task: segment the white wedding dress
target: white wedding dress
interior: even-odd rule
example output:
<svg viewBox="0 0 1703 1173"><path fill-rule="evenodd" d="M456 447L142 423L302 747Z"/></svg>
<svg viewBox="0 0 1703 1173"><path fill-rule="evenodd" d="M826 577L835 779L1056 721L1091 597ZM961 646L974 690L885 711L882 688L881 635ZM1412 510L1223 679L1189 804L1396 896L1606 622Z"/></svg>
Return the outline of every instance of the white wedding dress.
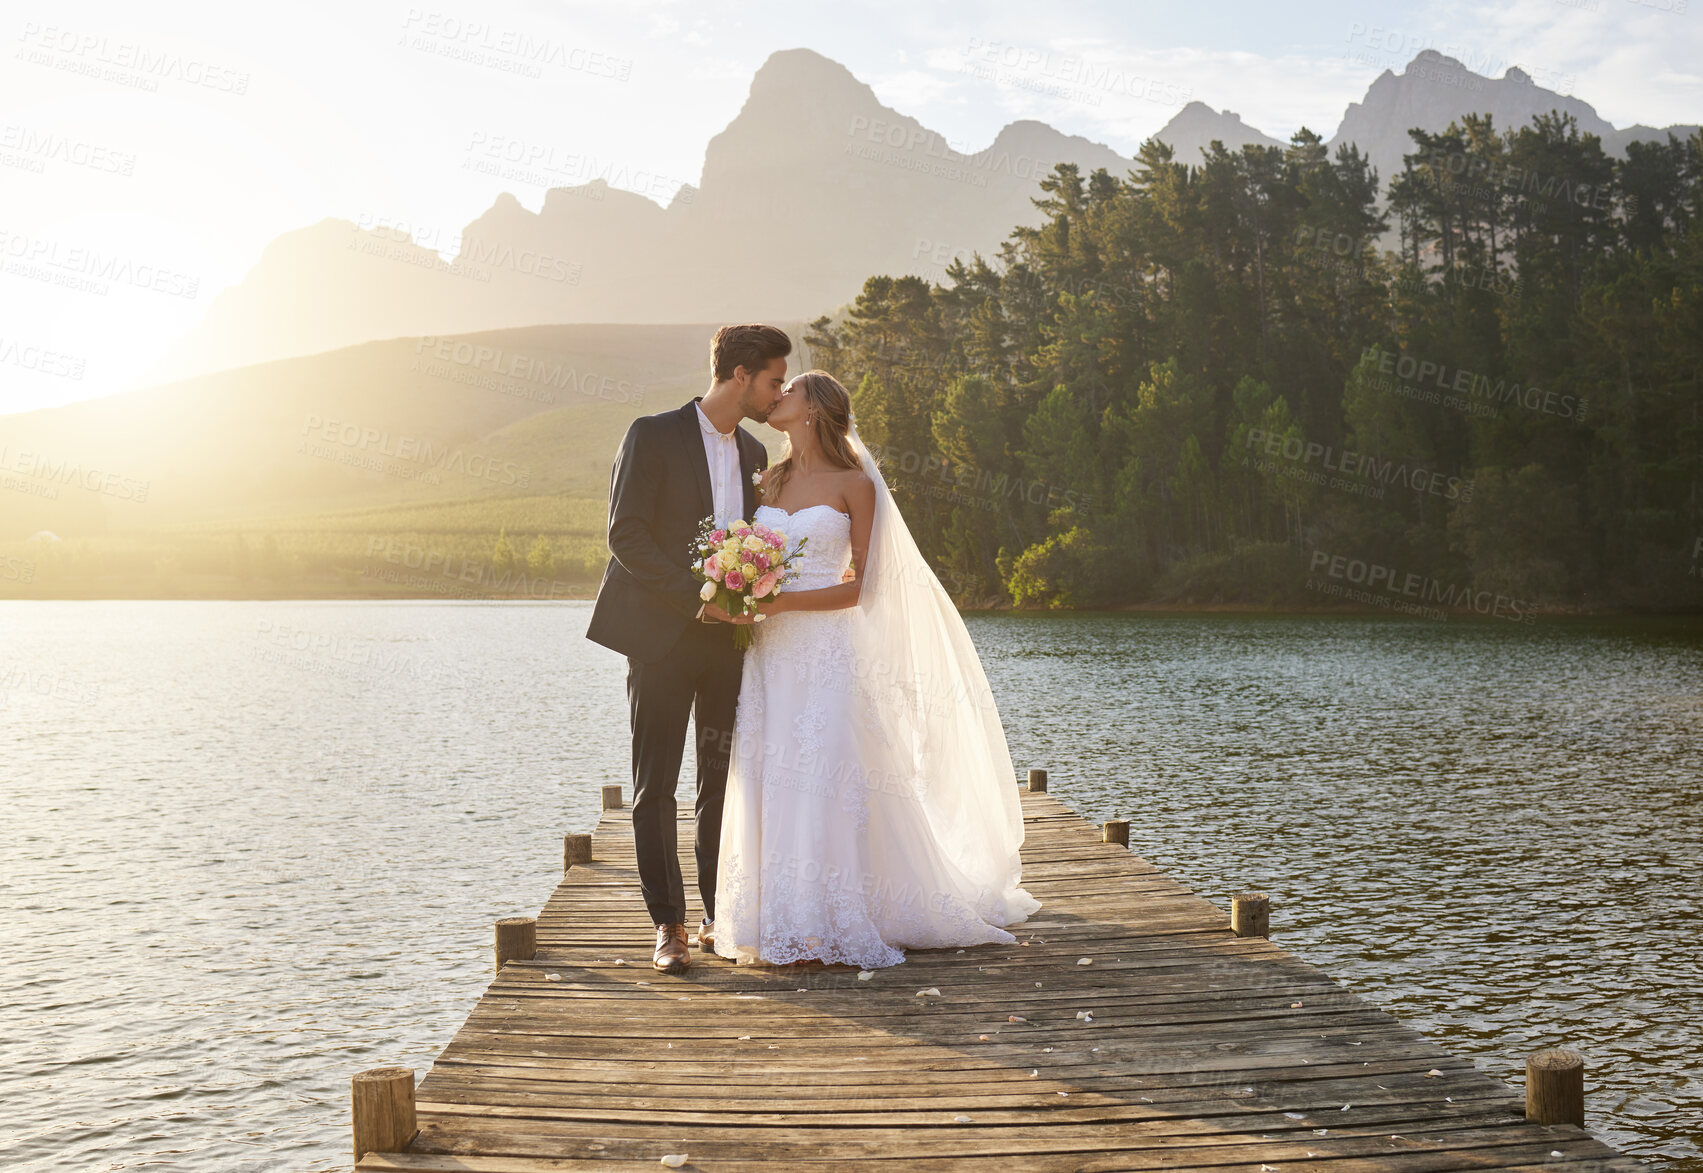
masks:
<svg viewBox="0 0 1703 1173"><path fill-rule="evenodd" d="M745 658L722 823L716 903L716 953L739 961L787 964L808 959L872 969L902 962L905 948L962 947L1015 940L1008 930L1040 906L1019 884L1022 819L1008 753L987 683L960 619L916 548L865 450L857 444L877 482L879 499L861 603L845 610L781 612L756 626ZM850 562L850 517L828 505L791 512L761 505L755 519L786 534L789 547L809 537L790 591L837 585Z"/></svg>

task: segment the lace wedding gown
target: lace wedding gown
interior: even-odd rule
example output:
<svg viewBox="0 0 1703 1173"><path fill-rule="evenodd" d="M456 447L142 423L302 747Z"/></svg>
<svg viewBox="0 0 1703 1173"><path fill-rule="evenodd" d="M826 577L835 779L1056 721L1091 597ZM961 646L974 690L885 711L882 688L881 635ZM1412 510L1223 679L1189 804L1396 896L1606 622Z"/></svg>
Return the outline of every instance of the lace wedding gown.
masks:
<svg viewBox="0 0 1703 1173"><path fill-rule="evenodd" d="M951 861L922 801L929 781L915 777L916 754L890 745L879 716L885 697L880 666L860 663L852 636L856 608L842 610L782 612L755 626L744 663L722 824L716 906L716 953L742 961L786 964L807 959L875 968L903 962L905 947L958 947L1015 940L1005 928L1039 905L1020 889L986 890ZM757 508L756 519L786 534L789 545L810 538L791 591L834 586L850 563L850 518L830 506L818 504L791 514L770 505ZM951 721L954 714L944 711L932 720Z"/></svg>

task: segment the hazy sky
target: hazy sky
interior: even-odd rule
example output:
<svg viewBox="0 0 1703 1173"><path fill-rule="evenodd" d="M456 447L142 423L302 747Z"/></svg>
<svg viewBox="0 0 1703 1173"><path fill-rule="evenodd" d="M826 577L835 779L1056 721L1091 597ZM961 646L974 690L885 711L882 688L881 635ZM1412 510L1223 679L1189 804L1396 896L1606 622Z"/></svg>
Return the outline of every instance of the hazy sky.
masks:
<svg viewBox="0 0 1703 1173"><path fill-rule="evenodd" d="M1382 69L1400 70L1419 48L1436 48L1493 77L1516 63L1546 86L1584 98L1615 126L1703 121L1703 0L1520 0L1498 4L1236 3L800 3L645 0L569 3L308 1L288 6L7 0L0 8L0 262L0 414L127 389L201 316L216 292L240 279L275 235L331 216L413 224L422 240L451 238L506 188L536 210L545 186L517 187L465 166L491 146L548 152L567 168L558 184L600 175L664 202L680 182L697 182L705 144L739 112L752 74L773 50L805 46L843 63L882 99L971 153L1014 118L1036 118L1130 154L1192 97L1283 140L1303 124L1327 136ZM1052 52L1144 78L1146 97L1104 90L1060 96L976 76L967 65ZM104 293L54 286L30 255L79 248L126 259L156 287L112 286ZM466 51L523 39L552 45L555 63L538 68L500 50L477 62Z"/></svg>

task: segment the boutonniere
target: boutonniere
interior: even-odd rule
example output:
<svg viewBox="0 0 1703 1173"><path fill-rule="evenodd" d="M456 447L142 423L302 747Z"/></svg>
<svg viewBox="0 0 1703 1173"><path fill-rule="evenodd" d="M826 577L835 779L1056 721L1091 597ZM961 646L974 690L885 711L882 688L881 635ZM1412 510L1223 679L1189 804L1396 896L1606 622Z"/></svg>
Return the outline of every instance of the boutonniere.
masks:
<svg viewBox="0 0 1703 1173"><path fill-rule="evenodd" d="M751 478L751 482L754 487L761 488L762 484L763 470L753 471Z"/></svg>

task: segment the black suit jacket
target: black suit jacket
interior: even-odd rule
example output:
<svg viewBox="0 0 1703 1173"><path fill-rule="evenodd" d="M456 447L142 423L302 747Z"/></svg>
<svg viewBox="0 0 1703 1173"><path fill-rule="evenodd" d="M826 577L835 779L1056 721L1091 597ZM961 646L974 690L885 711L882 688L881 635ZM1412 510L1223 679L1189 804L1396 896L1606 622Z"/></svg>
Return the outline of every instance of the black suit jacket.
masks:
<svg viewBox="0 0 1703 1173"><path fill-rule="evenodd" d="M611 555L602 578L586 637L640 662L656 661L668 653L701 607L700 584L690 570L699 522L713 513L713 494L695 398L679 409L636 419L626 433L612 470L607 540ZM735 428L743 490L744 516L749 519L757 506L752 474L768 465L763 445L742 428Z"/></svg>

